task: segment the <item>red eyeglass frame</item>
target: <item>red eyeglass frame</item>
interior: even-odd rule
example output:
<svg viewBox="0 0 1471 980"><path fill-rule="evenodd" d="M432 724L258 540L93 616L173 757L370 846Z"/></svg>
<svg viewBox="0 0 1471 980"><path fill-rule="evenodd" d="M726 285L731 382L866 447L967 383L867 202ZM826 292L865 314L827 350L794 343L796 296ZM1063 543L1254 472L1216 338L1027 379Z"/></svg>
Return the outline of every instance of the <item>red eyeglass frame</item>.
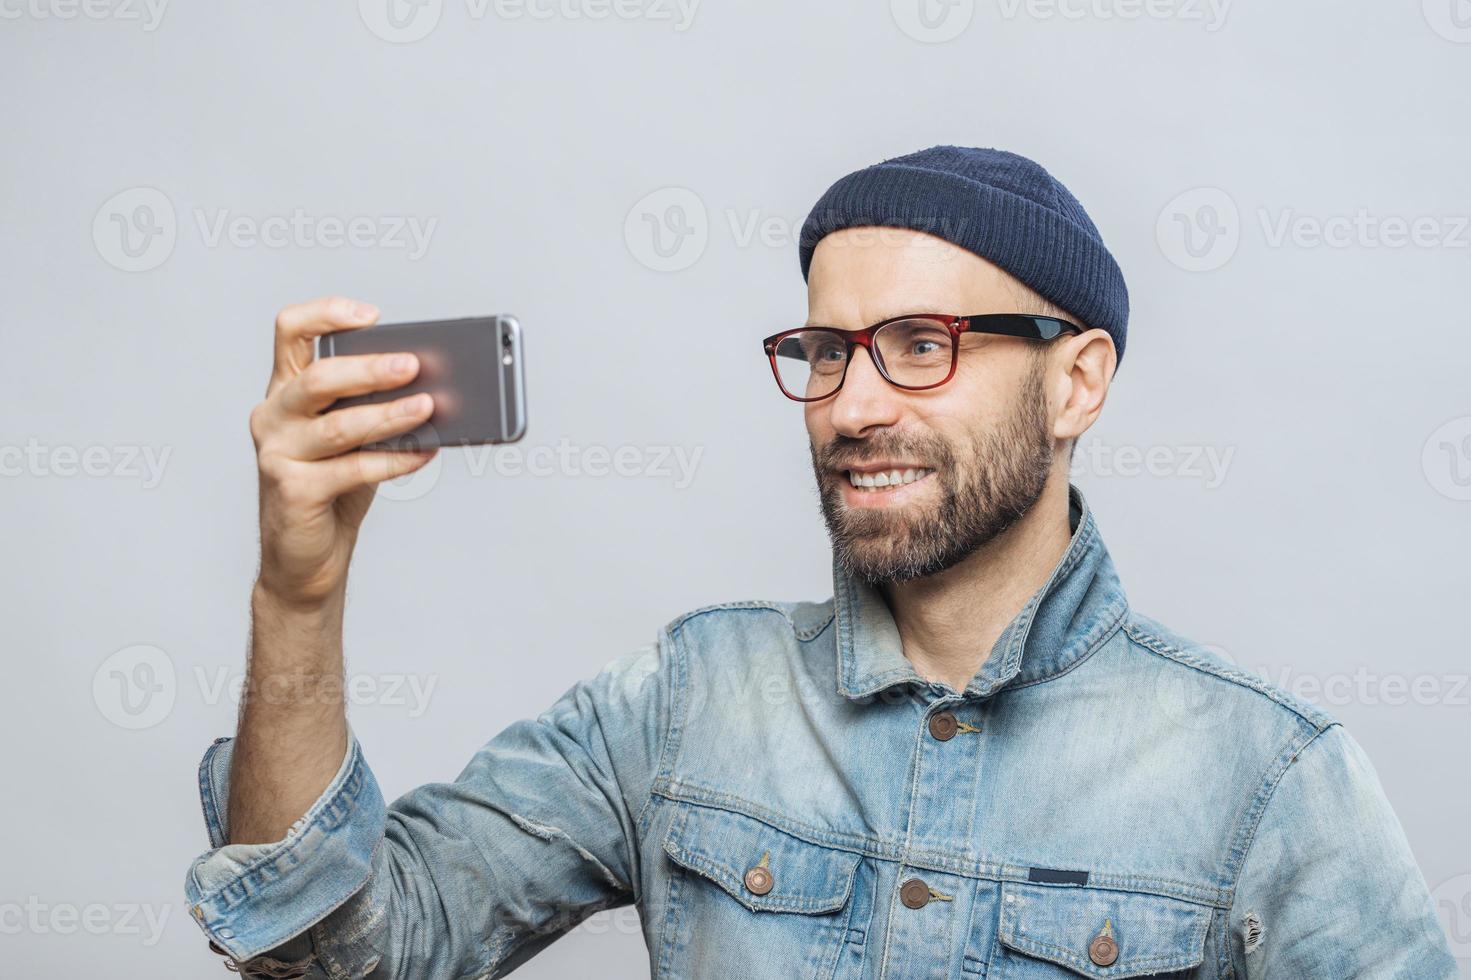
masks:
<svg viewBox="0 0 1471 980"><path fill-rule="evenodd" d="M903 390L920 391L940 387L952 379L957 369L961 334L971 332L1042 341L1049 341L1068 333L1083 333L1083 327L1058 317L1008 313L995 313L967 315L916 313L888 318L865 328L852 330L818 326L797 328L780 332L764 339L763 347L769 359L774 378L783 394L790 399L799 402L813 402L832 397L842 388L855 346L863 347L881 376L890 384ZM927 385L905 385L894 380L874 352L873 337L882 328L890 324L917 319L933 320L947 327L951 335L951 365L944 379ZM789 337L821 330L839 336L845 343L845 361L842 375L833 391L814 397L803 397L792 394L782 382L777 359L777 349L781 342Z"/></svg>

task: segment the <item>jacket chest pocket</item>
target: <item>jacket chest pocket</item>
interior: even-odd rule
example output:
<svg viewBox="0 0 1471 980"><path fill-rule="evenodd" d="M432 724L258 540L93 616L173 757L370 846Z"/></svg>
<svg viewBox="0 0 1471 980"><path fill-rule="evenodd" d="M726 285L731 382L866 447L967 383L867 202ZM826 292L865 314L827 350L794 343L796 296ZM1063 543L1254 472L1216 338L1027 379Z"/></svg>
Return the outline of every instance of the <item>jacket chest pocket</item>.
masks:
<svg viewBox="0 0 1471 980"><path fill-rule="evenodd" d="M988 980L1075 980L1079 976L1101 980L1132 977L1185 978L1203 963L1205 939L1212 912L1207 907L1157 895L1090 887L1041 885L1007 882L1002 885L996 952Z"/></svg>
<svg viewBox="0 0 1471 980"><path fill-rule="evenodd" d="M664 926L659 975L674 978L739 975L830 979L847 944L855 877L862 857L858 854L810 843L750 817L716 808L679 803L662 848L672 864L668 907Z"/></svg>

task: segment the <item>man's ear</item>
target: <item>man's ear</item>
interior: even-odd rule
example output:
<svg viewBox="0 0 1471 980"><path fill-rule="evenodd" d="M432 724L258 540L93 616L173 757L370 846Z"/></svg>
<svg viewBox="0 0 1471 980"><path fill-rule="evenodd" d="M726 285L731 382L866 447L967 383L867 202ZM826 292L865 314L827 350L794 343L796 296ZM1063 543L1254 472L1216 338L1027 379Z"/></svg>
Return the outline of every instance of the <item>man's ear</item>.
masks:
<svg viewBox="0 0 1471 980"><path fill-rule="evenodd" d="M1049 386L1053 386L1056 409L1052 434L1055 439L1071 439L1075 441L1094 424L1103 407L1111 381L1117 366L1117 354L1111 335L1100 329L1091 329L1080 334L1057 341L1049 371Z"/></svg>

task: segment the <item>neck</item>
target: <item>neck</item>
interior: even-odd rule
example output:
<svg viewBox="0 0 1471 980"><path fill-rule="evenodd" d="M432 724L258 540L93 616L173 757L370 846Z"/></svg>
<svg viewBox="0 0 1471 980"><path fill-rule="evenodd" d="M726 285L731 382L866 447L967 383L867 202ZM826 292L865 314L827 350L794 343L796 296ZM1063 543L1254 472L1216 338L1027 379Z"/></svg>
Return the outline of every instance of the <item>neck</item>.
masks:
<svg viewBox="0 0 1471 980"><path fill-rule="evenodd" d="M1046 582L1070 543L1068 479L1055 471L1034 506L1010 528L946 571L914 581L885 584L881 589L899 630L904 655L925 680L942 682L961 692L989 658L993 645L1030 598Z"/></svg>

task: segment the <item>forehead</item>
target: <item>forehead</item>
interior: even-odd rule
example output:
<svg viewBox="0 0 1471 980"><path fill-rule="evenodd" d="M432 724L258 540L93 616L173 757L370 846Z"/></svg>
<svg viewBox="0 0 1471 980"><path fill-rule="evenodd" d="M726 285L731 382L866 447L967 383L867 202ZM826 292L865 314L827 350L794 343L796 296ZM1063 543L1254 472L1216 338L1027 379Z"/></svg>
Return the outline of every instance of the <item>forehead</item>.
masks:
<svg viewBox="0 0 1471 980"><path fill-rule="evenodd" d="M845 229L823 237L815 249L808 277L809 323L854 328L906 313L925 312L965 314L1020 311L1020 283L1001 269L977 255L936 236L908 229L865 226Z"/></svg>

